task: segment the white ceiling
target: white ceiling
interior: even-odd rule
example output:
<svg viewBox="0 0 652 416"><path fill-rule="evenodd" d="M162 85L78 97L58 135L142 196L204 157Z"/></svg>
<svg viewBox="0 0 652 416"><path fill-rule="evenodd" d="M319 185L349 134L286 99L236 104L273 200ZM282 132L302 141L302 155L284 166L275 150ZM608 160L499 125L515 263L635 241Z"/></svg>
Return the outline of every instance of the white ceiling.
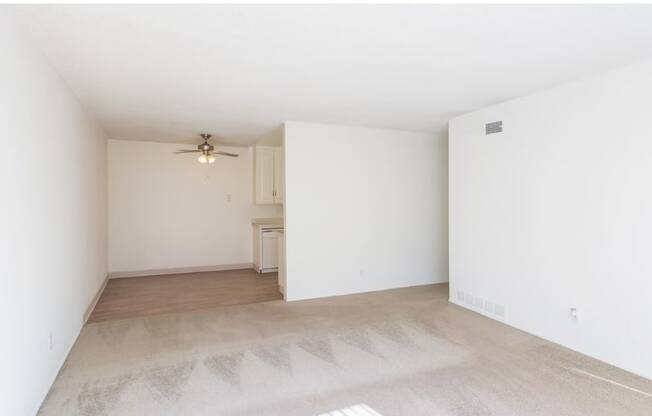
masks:
<svg viewBox="0 0 652 416"><path fill-rule="evenodd" d="M33 38L72 89L113 138L162 141L189 141L202 131L212 132L224 143L247 144L275 130L284 119L425 131L444 131L450 117L652 56L652 6L436 6L340 5L318 6L237 6L212 5L190 6L69 6L20 6L17 11Z"/></svg>

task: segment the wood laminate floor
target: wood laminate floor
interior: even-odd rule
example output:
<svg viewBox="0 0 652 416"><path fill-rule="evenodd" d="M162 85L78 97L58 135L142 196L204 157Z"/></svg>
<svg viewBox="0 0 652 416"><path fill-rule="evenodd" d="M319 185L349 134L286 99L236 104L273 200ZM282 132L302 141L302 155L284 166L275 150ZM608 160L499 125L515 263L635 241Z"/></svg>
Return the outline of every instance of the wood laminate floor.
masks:
<svg viewBox="0 0 652 416"><path fill-rule="evenodd" d="M96 322L178 312L190 311L230 305L257 303L283 299L277 284L277 273L259 274L250 269L237 270L125 278L110 279L88 321Z"/></svg>

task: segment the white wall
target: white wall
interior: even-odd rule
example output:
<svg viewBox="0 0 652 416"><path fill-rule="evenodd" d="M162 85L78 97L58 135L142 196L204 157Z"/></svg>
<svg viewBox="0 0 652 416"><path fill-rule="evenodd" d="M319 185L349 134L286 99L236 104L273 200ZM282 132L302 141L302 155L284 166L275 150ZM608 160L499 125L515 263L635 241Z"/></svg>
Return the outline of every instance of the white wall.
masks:
<svg viewBox="0 0 652 416"><path fill-rule="evenodd" d="M101 131L87 118L79 104L59 78L25 40L14 24L11 12L0 7L0 188L2 193L0 208L0 328L0 414L18 416L35 414L80 330L84 313L106 276L106 142ZM49 351L49 333L53 335L53 350Z"/></svg>
<svg viewBox="0 0 652 416"><path fill-rule="evenodd" d="M200 164L195 154L172 154L176 149L191 149L194 145L109 140L109 272L128 272L159 269L252 264L252 237L251 218L281 216L283 207L253 205L253 177L252 152L251 148L218 146L220 150L241 154L238 158L218 156L214 164Z"/></svg>
<svg viewBox="0 0 652 416"><path fill-rule="evenodd" d="M652 299L652 128L649 99L652 95L652 60L645 63L584 80L459 117L450 122L450 279L451 301L463 303L459 292L504 306L506 323L652 379L652 324L650 310ZM504 133L486 136L484 132L485 122L503 120ZM568 314L571 307L580 308L580 322L573 321Z"/></svg>
<svg viewBox="0 0 652 416"><path fill-rule="evenodd" d="M287 300L295 300L441 282L447 281L447 139L429 134L342 126L288 122L285 127Z"/></svg>

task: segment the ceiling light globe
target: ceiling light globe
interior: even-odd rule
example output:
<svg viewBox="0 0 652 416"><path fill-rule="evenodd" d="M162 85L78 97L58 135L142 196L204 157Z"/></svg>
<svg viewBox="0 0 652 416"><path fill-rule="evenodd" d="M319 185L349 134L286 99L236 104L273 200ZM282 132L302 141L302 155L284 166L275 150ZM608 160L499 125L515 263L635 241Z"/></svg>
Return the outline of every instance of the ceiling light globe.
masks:
<svg viewBox="0 0 652 416"><path fill-rule="evenodd" d="M214 163L215 159L216 158L212 155L208 155L207 158L208 163Z"/></svg>
<svg viewBox="0 0 652 416"><path fill-rule="evenodd" d="M201 163L203 164L207 163L208 160L206 155L203 154L199 156L197 160Z"/></svg>

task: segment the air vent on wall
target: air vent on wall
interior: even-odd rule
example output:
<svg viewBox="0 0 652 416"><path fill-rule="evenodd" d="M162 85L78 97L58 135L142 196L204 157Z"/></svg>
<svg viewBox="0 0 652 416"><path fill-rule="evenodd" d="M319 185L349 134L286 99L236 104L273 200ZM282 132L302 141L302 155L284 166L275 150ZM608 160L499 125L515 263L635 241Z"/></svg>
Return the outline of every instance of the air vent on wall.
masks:
<svg viewBox="0 0 652 416"><path fill-rule="evenodd" d="M499 133L503 131L502 125L502 121L494 121L496 122L486 123L485 127L486 133L487 135L495 133Z"/></svg>

